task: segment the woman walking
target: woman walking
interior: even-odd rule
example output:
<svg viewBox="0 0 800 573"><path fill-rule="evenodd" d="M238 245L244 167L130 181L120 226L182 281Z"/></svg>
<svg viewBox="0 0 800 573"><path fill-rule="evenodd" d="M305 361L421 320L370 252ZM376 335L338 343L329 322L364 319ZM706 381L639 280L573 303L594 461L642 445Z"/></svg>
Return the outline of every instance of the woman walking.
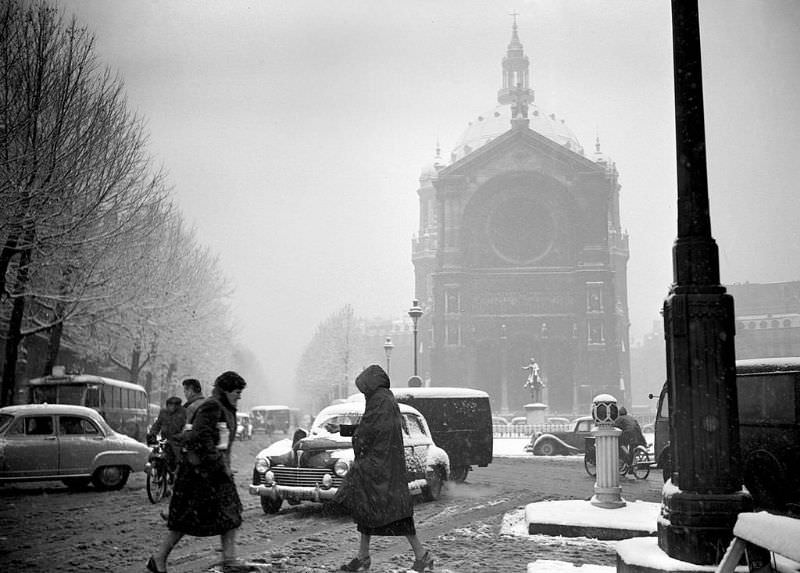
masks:
<svg viewBox="0 0 800 573"><path fill-rule="evenodd" d="M221 535L223 563L223 571L232 573L252 570L247 564L236 559L235 552L235 534L241 523L242 507L230 469L230 451L236 432L236 405L246 384L245 380L237 373L228 370L215 379L213 394L199 406L192 422L192 428L182 434L182 444L185 452L179 465L167 520L168 531L157 552L148 560L147 569L153 573L166 572L167 559L172 549L184 535L201 536Z"/></svg>
<svg viewBox="0 0 800 573"><path fill-rule="evenodd" d="M406 536L415 554L415 559L412 569L419 572L432 569L434 561L429 551L425 550L417 536L413 516L413 502L408 489L400 410L390 389L390 381L385 371L379 365L370 365L356 378L356 386L366 397L365 411L352 439L355 459L353 464L336 496L336 500L350 510L361 536L357 556L341 567L342 571L366 571L371 567L370 540L372 535Z"/></svg>

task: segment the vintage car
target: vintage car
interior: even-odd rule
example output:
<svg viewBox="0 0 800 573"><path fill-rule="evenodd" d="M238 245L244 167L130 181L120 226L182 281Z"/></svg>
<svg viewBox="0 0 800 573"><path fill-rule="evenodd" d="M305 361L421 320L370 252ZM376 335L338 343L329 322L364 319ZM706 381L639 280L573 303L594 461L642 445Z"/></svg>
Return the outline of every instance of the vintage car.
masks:
<svg viewBox="0 0 800 573"><path fill-rule="evenodd" d="M249 490L252 495L259 495L264 513L277 513L285 500L294 505L304 501L327 502L332 500L354 460L351 437L354 426L358 424L364 410L364 402L353 401L327 406L317 415L308 434L300 430L296 432L293 440L285 439L274 443L256 455L252 483ZM411 406L399 404L403 420L403 436L406 453L407 478L410 492L427 500L436 500L440 495L443 483L449 478L450 468L448 454L434 443L425 418Z"/></svg>
<svg viewBox="0 0 800 573"><path fill-rule="evenodd" d="M11 406L0 409L0 482L58 480L72 488L82 488L91 481L97 489L115 490L123 487L132 471L143 471L150 452L149 447L129 437L114 431L96 410L81 406L36 404Z"/></svg>
<svg viewBox="0 0 800 573"><path fill-rule="evenodd" d="M535 432L531 437L529 444L525 447L525 451L538 455L566 455L583 453L585 446L585 438L593 436L591 432L594 426L594 422L591 416L586 416L575 419L568 431L540 432Z"/></svg>

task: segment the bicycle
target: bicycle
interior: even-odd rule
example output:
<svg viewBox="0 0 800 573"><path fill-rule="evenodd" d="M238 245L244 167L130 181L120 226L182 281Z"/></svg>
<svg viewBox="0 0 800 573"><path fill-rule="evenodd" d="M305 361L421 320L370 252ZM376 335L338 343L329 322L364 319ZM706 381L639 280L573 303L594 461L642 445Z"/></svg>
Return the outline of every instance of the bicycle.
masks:
<svg viewBox="0 0 800 573"><path fill-rule="evenodd" d="M174 477L173 473L169 471L167 461L165 449L169 446L164 438L158 440L151 446L152 450L145 467L146 479L146 487L148 498L151 503L155 504L168 495L169 487L173 481Z"/></svg>
<svg viewBox="0 0 800 573"><path fill-rule="evenodd" d="M618 468L620 476L623 477L631 473L638 479L644 480L649 476L650 468L650 457L646 447L640 445L635 447L631 454L626 446L619 445L619 463ZM586 438L586 443L584 457L584 466L587 473L590 477L596 477L596 452L594 438Z"/></svg>

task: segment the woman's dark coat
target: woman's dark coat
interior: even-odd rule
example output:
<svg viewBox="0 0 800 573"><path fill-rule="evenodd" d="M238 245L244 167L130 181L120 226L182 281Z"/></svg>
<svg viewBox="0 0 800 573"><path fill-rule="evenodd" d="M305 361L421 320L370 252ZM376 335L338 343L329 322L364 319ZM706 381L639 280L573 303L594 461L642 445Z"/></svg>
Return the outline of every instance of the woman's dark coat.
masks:
<svg viewBox="0 0 800 573"><path fill-rule="evenodd" d="M238 527L241 523L242 507L230 469L230 452L236 433L236 410L221 392L215 390L213 396L207 399L198 407L192 423L192 429L182 434L184 447L197 455L184 456L179 466L169 510L168 525L169 529L196 536L207 536L218 535ZM228 427L228 448L220 451L216 446L220 440L219 421Z"/></svg>
<svg viewBox="0 0 800 573"><path fill-rule="evenodd" d="M389 378L380 366L372 365L356 378L356 386L366 397L365 411L353 437L355 460L336 496L336 501L347 507L358 524L374 528L413 516L413 503L408 488L402 428L402 420L399 408L390 388Z"/></svg>

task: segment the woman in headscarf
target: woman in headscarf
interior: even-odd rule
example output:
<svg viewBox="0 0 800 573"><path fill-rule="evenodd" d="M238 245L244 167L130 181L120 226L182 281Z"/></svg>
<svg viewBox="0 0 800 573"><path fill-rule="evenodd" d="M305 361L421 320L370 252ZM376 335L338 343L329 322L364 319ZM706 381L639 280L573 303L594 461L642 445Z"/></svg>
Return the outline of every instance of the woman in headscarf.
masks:
<svg viewBox="0 0 800 573"><path fill-rule="evenodd" d="M371 562L369 550L371 535L406 536L415 554L415 561L411 569L419 572L432 569L434 561L429 551L425 550L417 536L413 516L413 502L408 487L402 428L402 418L395 398L390 389L390 381L385 371L379 365L370 365L356 379L356 387L366 396L365 412L352 438L355 460L336 496L336 500L349 509L361 535L358 555L340 569L344 571L361 571L369 569Z"/></svg>
<svg viewBox="0 0 800 573"><path fill-rule="evenodd" d="M191 429L181 433L182 446L192 455L184 455L179 465L167 520L168 532L157 551L147 563L147 569L153 573L165 573L167 559L172 549L184 535L201 536L220 535L222 544L223 572L253 571L249 565L237 559L235 555L235 534L241 523L242 507L232 475L230 464L230 453L236 431L236 405L246 384L245 380L235 372L227 371L216 378L212 395L199 406L194 416Z"/></svg>

